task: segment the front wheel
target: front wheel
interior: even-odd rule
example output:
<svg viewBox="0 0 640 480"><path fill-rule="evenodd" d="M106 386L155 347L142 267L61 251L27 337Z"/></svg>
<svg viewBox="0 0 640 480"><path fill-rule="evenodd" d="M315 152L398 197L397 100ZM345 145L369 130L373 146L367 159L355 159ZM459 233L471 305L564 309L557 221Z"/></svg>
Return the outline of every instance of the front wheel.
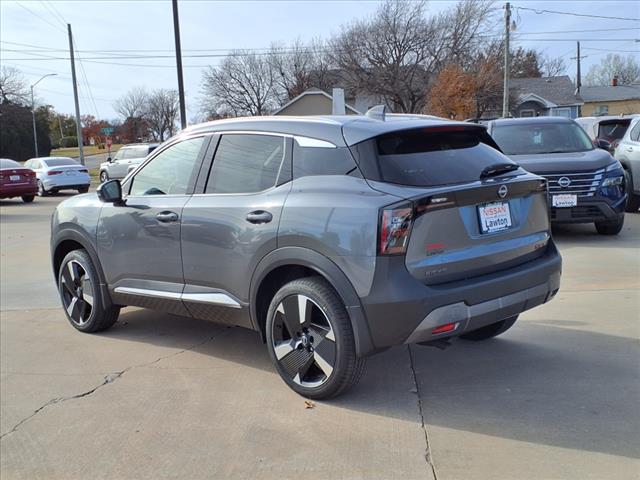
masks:
<svg viewBox="0 0 640 480"><path fill-rule="evenodd" d="M23 202L28 203L29 203L33 202L34 198L34 195L24 195L20 198L22 198Z"/></svg>
<svg viewBox="0 0 640 480"><path fill-rule="evenodd" d="M486 340L497 336L505 332L513 326L518 319L518 315L503 320L459 336L461 339L476 341Z"/></svg>
<svg viewBox="0 0 640 480"><path fill-rule="evenodd" d="M112 305L105 308L99 284L99 280L96 269L88 253L84 250L75 250L67 254L61 264L58 276L59 293L67 318L74 328L80 331L88 333L96 332L107 329L115 323L119 315L120 308Z"/></svg>
<svg viewBox="0 0 640 480"><path fill-rule="evenodd" d="M272 299L267 316L266 329L268 350L279 374L291 389L303 396L314 399L324 399L339 395L358 382L364 370L365 360L356 356L354 336L350 321L343 302L332 287L322 277L310 277L292 281L281 288Z"/></svg>
<svg viewBox="0 0 640 480"><path fill-rule="evenodd" d="M602 235L615 235L619 234L623 227L624 223L624 216L613 222L596 222L595 227L598 233Z"/></svg>
<svg viewBox="0 0 640 480"><path fill-rule="evenodd" d="M633 181L630 172L627 170L625 170L625 184L626 190L628 195L625 207L625 211L631 213L637 212L640 207L640 195L633 194Z"/></svg>
<svg viewBox="0 0 640 480"><path fill-rule="evenodd" d="M100 174L100 179L101 183L104 183L108 181L109 180L109 176L107 172L107 171L101 171Z"/></svg>

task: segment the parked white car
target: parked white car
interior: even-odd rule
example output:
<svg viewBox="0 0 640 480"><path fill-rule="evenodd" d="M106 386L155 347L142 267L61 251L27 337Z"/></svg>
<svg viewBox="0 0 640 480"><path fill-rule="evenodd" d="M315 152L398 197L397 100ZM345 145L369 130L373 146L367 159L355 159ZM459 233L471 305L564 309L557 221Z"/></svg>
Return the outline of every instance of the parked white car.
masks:
<svg viewBox="0 0 640 480"><path fill-rule="evenodd" d="M614 156L624 166L628 194L628 198L626 208L626 212L636 212L640 207L640 116L635 116L624 135L620 140L614 152Z"/></svg>
<svg viewBox="0 0 640 480"><path fill-rule="evenodd" d="M76 190L80 193L87 193L90 185L90 177L87 168L71 158L67 157L41 157L37 158L33 158L25 162L24 166L35 171L37 180L38 190L38 196L44 196L50 193L55 193L61 190Z"/></svg>
<svg viewBox="0 0 640 480"><path fill-rule="evenodd" d="M141 164L144 160L159 144L154 143L152 144L133 144L124 146L120 148L113 158L109 158L107 162L100 163L100 181L103 182L114 179L122 179L131 171Z"/></svg>

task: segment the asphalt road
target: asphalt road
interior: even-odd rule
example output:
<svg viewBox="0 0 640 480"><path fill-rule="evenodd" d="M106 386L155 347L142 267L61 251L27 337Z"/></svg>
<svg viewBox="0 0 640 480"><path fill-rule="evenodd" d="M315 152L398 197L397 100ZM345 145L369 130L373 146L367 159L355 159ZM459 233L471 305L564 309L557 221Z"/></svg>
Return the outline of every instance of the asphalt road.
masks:
<svg viewBox="0 0 640 480"><path fill-rule="evenodd" d="M279 380L256 333L132 308L124 310L118 323L107 332L95 335L81 334L68 325L59 306L50 270L48 246L50 214L62 197L48 197L29 205L3 200L0 209L0 383L0 477L4 480L50 478L69 479L198 478L421 479L640 479L640 214L628 215L624 231L616 238L598 236L590 225L567 227L554 231L565 261L562 287L554 301L524 314L516 326L497 340L478 343L456 342L444 352L431 347L398 347L371 358L361 383L346 396L310 408Z"/></svg>

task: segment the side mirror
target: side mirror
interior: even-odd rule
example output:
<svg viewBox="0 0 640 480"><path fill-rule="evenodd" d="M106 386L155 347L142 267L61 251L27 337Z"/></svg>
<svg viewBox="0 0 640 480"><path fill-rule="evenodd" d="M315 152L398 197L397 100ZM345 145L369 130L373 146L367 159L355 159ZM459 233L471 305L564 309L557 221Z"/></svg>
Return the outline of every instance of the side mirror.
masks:
<svg viewBox="0 0 640 480"><path fill-rule="evenodd" d="M609 151L611 150L611 143L606 140L599 138L594 141L596 147L602 149Z"/></svg>
<svg viewBox="0 0 640 480"><path fill-rule="evenodd" d="M124 205L124 202L122 198L122 188L119 180L110 180L98 186L97 191L98 198L105 203L112 203L117 206Z"/></svg>
<svg viewBox="0 0 640 480"><path fill-rule="evenodd" d="M107 162L112 163L113 161L114 160L110 157L108 157L107 160Z"/></svg>

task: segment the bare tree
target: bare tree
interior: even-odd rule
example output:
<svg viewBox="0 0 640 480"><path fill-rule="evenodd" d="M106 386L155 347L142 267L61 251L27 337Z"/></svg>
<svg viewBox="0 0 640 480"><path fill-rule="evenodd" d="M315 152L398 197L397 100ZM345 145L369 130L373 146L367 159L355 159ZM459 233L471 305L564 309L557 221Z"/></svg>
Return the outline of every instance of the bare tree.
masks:
<svg viewBox="0 0 640 480"><path fill-rule="evenodd" d="M539 66L543 77L551 77L563 75L566 73L566 65L562 57L553 58L545 55L541 55L540 65Z"/></svg>
<svg viewBox="0 0 640 480"><path fill-rule="evenodd" d="M116 100L113 104L114 110L122 117L124 122L129 126L132 135L135 140L143 137L144 130L146 130L147 125L144 119L145 114L148 108L149 96L145 87L134 87L125 94Z"/></svg>
<svg viewBox="0 0 640 480"><path fill-rule="evenodd" d="M600 64L591 66L585 80L585 85L609 85L614 77L617 77L619 84L629 85L640 82L640 65L634 56L630 55L625 58L617 54L609 54L602 60Z"/></svg>
<svg viewBox="0 0 640 480"><path fill-rule="evenodd" d="M20 71L16 68L3 66L0 71L0 103L9 103L22 105L30 103L29 92L27 82Z"/></svg>
<svg viewBox="0 0 640 480"><path fill-rule="evenodd" d="M251 115L265 115L275 108L278 103L275 93L275 86L273 68L266 57L239 50L233 52L216 67L211 67L203 73L203 84L202 88L204 108L209 117Z"/></svg>
<svg viewBox="0 0 640 480"><path fill-rule="evenodd" d="M344 72L349 89L381 96L392 110L402 112L417 112L422 110L425 100L424 94L430 82L445 63L456 63L465 66L470 64L480 47L483 32L490 18L490 2L483 0L462 0L453 9L428 20L425 15L426 1L386 0L373 17L347 26L331 43L335 66Z"/></svg>
<svg viewBox="0 0 640 480"><path fill-rule="evenodd" d="M163 141L167 138L173 136L176 131L176 122L179 111L179 100L177 91L168 89L159 89L152 92L148 95L147 104L143 117L146 121L152 134L156 140Z"/></svg>

